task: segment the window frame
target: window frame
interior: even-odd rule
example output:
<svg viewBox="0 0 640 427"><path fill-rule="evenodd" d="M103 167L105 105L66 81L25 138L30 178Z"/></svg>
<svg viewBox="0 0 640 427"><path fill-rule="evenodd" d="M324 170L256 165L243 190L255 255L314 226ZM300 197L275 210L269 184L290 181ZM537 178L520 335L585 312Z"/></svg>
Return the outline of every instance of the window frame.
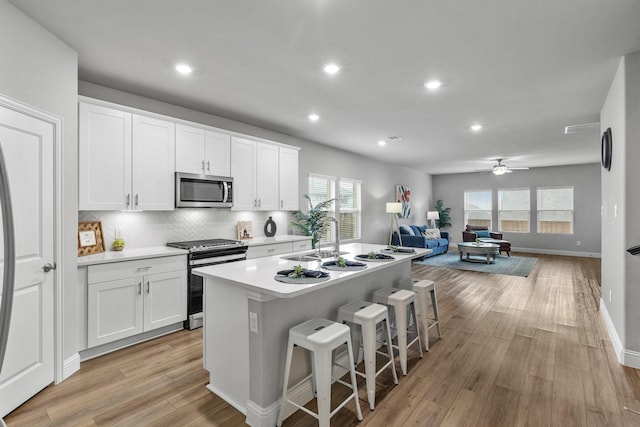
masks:
<svg viewBox="0 0 640 427"><path fill-rule="evenodd" d="M466 224L470 224L469 219L468 212L489 212L489 220L488 229L491 230L493 222L493 189L477 189L475 190L464 190L463 197L464 197L463 204L463 217ZM489 204L490 208L489 210L483 209L468 209L468 193L489 193L490 199Z"/></svg>
<svg viewBox="0 0 640 427"><path fill-rule="evenodd" d="M498 232L519 233L524 233L526 234L531 233L531 187L521 187L519 188L515 188L497 189L497 202L498 224ZM503 229L502 221L501 217L502 212L526 212L527 220L527 230L507 230ZM502 202L501 193L506 192L522 192L527 191L527 209L502 209Z"/></svg>
<svg viewBox="0 0 640 427"><path fill-rule="evenodd" d="M548 187L536 187L536 194L537 210L536 212L537 216L536 221L537 225L536 230L538 234L553 235L571 235L575 234L575 186L552 186ZM572 208L570 211L561 209L541 209L541 191L548 190L559 190L561 189L570 189L572 196ZM562 212L570 212L571 220L570 222L571 232L547 232L541 231L541 212L551 212L549 211Z"/></svg>
<svg viewBox="0 0 640 427"><path fill-rule="evenodd" d="M353 241L361 239L362 209L362 201L361 197L362 193L362 181L354 179L341 177L337 181L337 197L338 203L336 203L337 207L337 214L339 218L343 213L347 214L354 213L356 217L356 224L354 232L356 236L350 237L344 237L342 229L340 230L340 241ZM354 208L343 208L341 201L341 182L348 182L354 184L355 191L356 207ZM340 223L341 229L342 227L342 220Z"/></svg>

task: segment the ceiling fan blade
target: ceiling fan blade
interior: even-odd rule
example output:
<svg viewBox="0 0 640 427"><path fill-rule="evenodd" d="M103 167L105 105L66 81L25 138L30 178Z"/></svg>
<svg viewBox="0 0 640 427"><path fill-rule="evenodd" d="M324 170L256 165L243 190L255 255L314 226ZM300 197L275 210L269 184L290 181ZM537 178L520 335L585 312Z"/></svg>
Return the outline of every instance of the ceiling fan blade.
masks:
<svg viewBox="0 0 640 427"><path fill-rule="evenodd" d="M509 167L510 170L528 170L531 168L525 167Z"/></svg>

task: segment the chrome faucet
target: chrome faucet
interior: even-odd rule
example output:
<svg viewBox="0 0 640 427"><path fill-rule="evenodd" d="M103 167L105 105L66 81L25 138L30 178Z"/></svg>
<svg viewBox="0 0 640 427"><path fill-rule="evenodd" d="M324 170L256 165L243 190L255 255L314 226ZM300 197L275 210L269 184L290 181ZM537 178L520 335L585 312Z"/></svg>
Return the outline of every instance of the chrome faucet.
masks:
<svg viewBox="0 0 640 427"><path fill-rule="evenodd" d="M337 260L340 254L340 235L339 224L338 220L334 217L332 217L328 219L335 223L335 251L334 256Z"/></svg>

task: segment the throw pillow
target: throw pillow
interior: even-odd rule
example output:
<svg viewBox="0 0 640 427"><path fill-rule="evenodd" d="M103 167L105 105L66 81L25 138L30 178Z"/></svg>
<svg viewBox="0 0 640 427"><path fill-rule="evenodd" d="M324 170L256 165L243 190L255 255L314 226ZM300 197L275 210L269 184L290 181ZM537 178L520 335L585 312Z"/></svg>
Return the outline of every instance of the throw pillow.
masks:
<svg viewBox="0 0 640 427"><path fill-rule="evenodd" d="M441 238L441 234L439 229L426 229L423 234L426 239L439 239Z"/></svg>
<svg viewBox="0 0 640 427"><path fill-rule="evenodd" d="M476 237L479 238L490 238L490 232L487 230L476 230Z"/></svg>
<svg viewBox="0 0 640 427"><path fill-rule="evenodd" d="M407 225L400 225L400 233L403 234L411 235L415 235L411 227Z"/></svg>

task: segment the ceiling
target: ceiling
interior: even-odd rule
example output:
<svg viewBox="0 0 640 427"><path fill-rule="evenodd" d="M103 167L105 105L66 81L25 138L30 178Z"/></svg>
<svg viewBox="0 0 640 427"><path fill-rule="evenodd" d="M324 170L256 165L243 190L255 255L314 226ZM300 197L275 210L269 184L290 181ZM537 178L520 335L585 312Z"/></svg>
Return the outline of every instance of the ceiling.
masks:
<svg viewBox="0 0 640 427"><path fill-rule="evenodd" d="M498 157L511 167L532 167L599 162L600 128L565 136L564 126L598 121L600 112L621 56L640 50L640 0L447 1L425 0L232 0L9 0L79 52L79 79L263 127L272 130L435 174L465 172L490 168ZM180 61L195 67L190 76L177 75L173 66ZM343 67L335 76L325 74L322 67L332 61ZM440 79L444 84L436 91L428 91L423 84L430 79ZM379 147L378 141L397 134L404 139ZM473 132L468 127L475 122L484 124L482 132ZM306 117L313 112L321 116L315 123Z"/></svg>

